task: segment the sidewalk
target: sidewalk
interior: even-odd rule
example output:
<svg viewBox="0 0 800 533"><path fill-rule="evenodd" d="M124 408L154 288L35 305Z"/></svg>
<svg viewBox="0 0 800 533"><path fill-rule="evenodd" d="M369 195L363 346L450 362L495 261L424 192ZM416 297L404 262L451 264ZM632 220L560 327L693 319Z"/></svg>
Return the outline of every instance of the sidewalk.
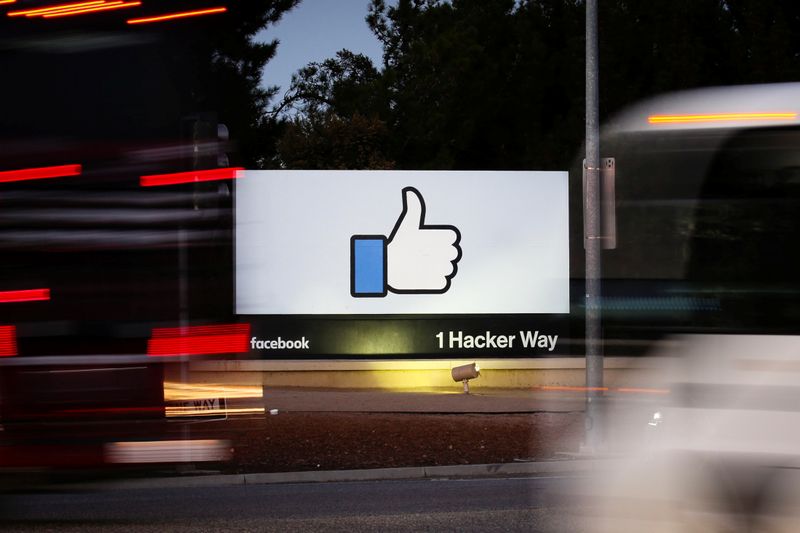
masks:
<svg viewBox="0 0 800 533"><path fill-rule="evenodd" d="M582 393L569 391L552 391L509 389L475 389L469 395L460 391L461 384L457 384L454 388L404 391L388 390L368 390L264 388L264 403L267 413L272 409L277 409L281 412L319 412L420 413L484 413L488 414L553 412L562 413L584 411L585 400Z"/></svg>

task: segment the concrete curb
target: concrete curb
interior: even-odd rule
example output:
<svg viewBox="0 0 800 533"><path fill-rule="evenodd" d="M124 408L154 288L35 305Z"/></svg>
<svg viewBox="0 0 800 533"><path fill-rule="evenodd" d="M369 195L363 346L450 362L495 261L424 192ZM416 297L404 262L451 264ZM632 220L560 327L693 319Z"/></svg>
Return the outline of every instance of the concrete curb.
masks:
<svg viewBox="0 0 800 533"><path fill-rule="evenodd" d="M609 464L609 459L570 459L566 460L520 462L510 463L417 467L389 468L350 470L284 472L223 475L210 475L138 479L82 484L70 488L89 489L134 489L211 487L241 485L362 481L425 479L464 477L488 477L521 475L565 474L588 471L598 466Z"/></svg>

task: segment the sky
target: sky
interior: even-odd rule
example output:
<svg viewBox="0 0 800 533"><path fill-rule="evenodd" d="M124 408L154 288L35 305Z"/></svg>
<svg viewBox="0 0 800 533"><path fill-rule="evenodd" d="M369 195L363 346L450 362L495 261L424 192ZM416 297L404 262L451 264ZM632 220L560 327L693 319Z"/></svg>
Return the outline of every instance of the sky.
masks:
<svg viewBox="0 0 800 533"><path fill-rule="evenodd" d="M369 0L302 0L298 6L284 15L277 25L269 27L257 35L257 40L268 41L277 38L280 42L275 57L265 66L262 82L266 86L280 85L279 98L289 89L292 74L310 62L323 60L334 56L336 52L344 48L356 53L362 53L372 59L374 64L379 67L382 61L382 49L379 42L369 29L365 21Z"/></svg>

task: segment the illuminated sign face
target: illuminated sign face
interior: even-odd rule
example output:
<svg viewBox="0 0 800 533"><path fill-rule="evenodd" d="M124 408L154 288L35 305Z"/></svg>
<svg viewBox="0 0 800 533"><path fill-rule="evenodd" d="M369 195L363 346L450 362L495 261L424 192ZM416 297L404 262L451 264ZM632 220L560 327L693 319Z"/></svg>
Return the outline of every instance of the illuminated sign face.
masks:
<svg viewBox="0 0 800 533"><path fill-rule="evenodd" d="M236 184L236 312L241 315L374 315L555 314L569 313L568 200L567 172L249 171Z"/></svg>

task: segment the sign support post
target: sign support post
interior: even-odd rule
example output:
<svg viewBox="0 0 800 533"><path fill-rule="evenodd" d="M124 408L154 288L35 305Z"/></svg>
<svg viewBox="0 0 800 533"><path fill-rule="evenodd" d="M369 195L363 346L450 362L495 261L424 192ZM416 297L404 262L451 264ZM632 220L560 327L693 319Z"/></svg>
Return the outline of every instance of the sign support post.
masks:
<svg viewBox="0 0 800 533"><path fill-rule="evenodd" d="M585 448L588 453L596 453L602 441L601 408L599 402L602 395L603 379L603 361L601 331L601 288L600 284L602 239L600 221L600 183L599 110L599 73L597 7L597 0L586 0L586 146L584 192L585 264L585 320L586 400L585 424L586 434Z"/></svg>

